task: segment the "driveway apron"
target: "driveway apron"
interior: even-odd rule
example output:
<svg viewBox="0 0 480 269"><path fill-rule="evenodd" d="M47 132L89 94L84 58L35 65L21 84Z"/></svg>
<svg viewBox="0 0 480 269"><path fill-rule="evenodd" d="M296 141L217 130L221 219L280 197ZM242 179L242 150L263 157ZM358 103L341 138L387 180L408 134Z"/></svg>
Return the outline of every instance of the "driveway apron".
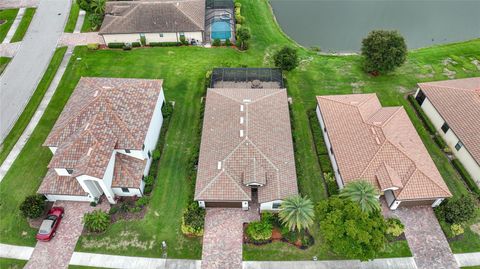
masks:
<svg viewBox="0 0 480 269"><path fill-rule="evenodd" d="M248 211L244 211L238 208L207 208L205 220L205 230L203 239L202 262L202 269L242 269L242 255L243 233L243 223L254 221L259 219L259 215L257 210L253 208Z"/></svg>

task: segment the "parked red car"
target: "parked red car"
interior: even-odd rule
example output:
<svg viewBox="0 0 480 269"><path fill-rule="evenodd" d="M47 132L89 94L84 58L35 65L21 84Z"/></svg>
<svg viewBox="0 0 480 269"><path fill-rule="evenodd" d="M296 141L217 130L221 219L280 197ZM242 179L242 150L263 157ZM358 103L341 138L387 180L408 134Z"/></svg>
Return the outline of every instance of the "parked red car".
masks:
<svg viewBox="0 0 480 269"><path fill-rule="evenodd" d="M64 215L64 208L62 207L52 207L49 211L47 216L43 221L40 227L39 231L36 236L36 239L42 241L49 241L56 235L56 231Z"/></svg>

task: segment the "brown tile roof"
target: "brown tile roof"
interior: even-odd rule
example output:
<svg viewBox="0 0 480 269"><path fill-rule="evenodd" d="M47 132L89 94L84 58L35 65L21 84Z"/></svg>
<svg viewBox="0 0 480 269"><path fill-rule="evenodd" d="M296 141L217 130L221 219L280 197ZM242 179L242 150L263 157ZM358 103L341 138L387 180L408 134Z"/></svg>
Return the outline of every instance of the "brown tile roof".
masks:
<svg viewBox="0 0 480 269"><path fill-rule="evenodd" d="M54 169L49 169L38 190L37 193L44 194L52 194L67 195L84 196L89 195L86 193L78 182L76 178L68 176L59 176Z"/></svg>
<svg viewBox="0 0 480 269"><path fill-rule="evenodd" d="M317 96L317 100L341 175L344 184L359 179L365 179L381 190L389 188L400 188L394 192L399 200L421 199L428 199L452 196L407 115L403 107L388 107L382 108L375 94L352 94L345 95Z"/></svg>
<svg viewBox="0 0 480 269"><path fill-rule="evenodd" d="M140 187L146 165L147 160L141 160L137 158L132 157L125 154L117 153L115 158L114 175L113 173L112 187L123 187L138 188Z"/></svg>
<svg viewBox="0 0 480 269"><path fill-rule="evenodd" d="M251 190L246 184L255 182L264 185L258 188L258 202L265 202L285 198L298 193L290 122L286 89L234 89L216 88L207 90L207 94L199 161L195 192L195 200L216 201L251 201Z"/></svg>
<svg viewBox="0 0 480 269"><path fill-rule="evenodd" d="M205 0L159 0L155 1L109 1L106 5L106 14L99 33L102 34L150 33L179 32L188 32L203 31L205 26Z"/></svg>
<svg viewBox="0 0 480 269"><path fill-rule="evenodd" d="M460 140L479 165L480 163L480 77L472 78L422 83L417 84L425 94L428 99Z"/></svg>

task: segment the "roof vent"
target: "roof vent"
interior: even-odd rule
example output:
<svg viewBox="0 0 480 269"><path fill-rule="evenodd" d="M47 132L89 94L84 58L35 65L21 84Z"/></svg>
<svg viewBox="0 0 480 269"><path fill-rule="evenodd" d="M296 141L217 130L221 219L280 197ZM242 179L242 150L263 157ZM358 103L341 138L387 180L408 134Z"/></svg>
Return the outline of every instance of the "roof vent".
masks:
<svg viewBox="0 0 480 269"><path fill-rule="evenodd" d="M90 123L88 122L86 125L84 130L87 130L89 126Z"/></svg>
<svg viewBox="0 0 480 269"><path fill-rule="evenodd" d="M243 99L243 103L250 103L251 101L251 99Z"/></svg>
<svg viewBox="0 0 480 269"><path fill-rule="evenodd" d="M380 145L381 144L379 139L378 136L375 136L375 140L378 145Z"/></svg>
<svg viewBox="0 0 480 269"><path fill-rule="evenodd" d="M108 86L102 86L103 89L112 89L112 87Z"/></svg>
<svg viewBox="0 0 480 269"><path fill-rule="evenodd" d="M244 135L244 131L242 130L240 130L240 137L243 137Z"/></svg>
<svg viewBox="0 0 480 269"><path fill-rule="evenodd" d="M94 96L95 97L99 96L98 95L98 91L99 90L95 91Z"/></svg>
<svg viewBox="0 0 480 269"><path fill-rule="evenodd" d="M381 125L382 123L383 122L376 121L372 123L375 125Z"/></svg>
<svg viewBox="0 0 480 269"><path fill-rule="evenodd" d="M244 110L244 105L240 105L240 111L243 112Z"/></svg>
<svg viewBox="0 0 480 269"><path fill-rule="evenodd" d="M371 127L371 131L375 136L376 134L376 132L374 127Z"/></svg>
<svg viewBox="0 0 480 269"><path fill-rule="evenodd" d="M217 164L217 168L219 171L222 167L222 162L220 161L219 160Z"/></svg>
<svg viewBox="0 0 480 269"><path fill-rule="evenodd" d="M91 146L88 150L87 155L88 156L90 156L93 149Z"/></svg>
<svg viewBox="0 0 480 269"><path fill-rule="evenodd" d="M244 117L240 117L240 124L243 124L244 122Z"/></svg>

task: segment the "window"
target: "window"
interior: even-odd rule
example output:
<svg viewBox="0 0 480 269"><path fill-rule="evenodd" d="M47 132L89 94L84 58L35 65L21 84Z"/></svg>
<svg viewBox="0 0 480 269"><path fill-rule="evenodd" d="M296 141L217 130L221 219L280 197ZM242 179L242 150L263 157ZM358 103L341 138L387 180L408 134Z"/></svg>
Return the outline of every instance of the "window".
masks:
<svg viewBox="0 0 480 269"><path fill-rule="evenodd" d="M128 149L125 149L125 153L130 153L132 152Z"/></svg>
<svg viewBox="0 0 480 269"><path fill-rule="evenodd" d="M72 174L73 173L73 169L66 169L66 170L68 174Z"/></svg>
<svg viewBox="0 0 480 269"><path fill-rule="evenodd" d="M151 158L151 153L152 152L148 151L148 157Z"/></svg>
<svg viewBox="0 0 480 269"><path fill-rule="evenodd" d="M160 37L164 37L164 34L162 33L159 34Z"/></svg>
<svg viewBox="0 0 480 269"><path fill-rule="evenodd" d="M441 126L441 130L445 133L447 133L449 129L449 127L447 123L446 122Z"/></svg>
<svg viewBox="0 0 480 269"><path fill-rule="evenodd" d="M122 189L122 192L127 193L129 193L129 188L124 187L120 188Z"/></svg>
<svg viewBox="0 0 480 269"><path fill-rule="evenodd" d="M277 202L273 202L272 207L272 209L276 209L280 208L281 203Z"/></svg>
<svg viewBox="0 0 480 269"><path fill-rule="evenodd" d="M455 148L458 152L463 146L463 145L461 141L457 141L459 142L455 145Z"/></svg>
<svg viewBox="0 0 480 269"><path fill-rule="evenodd" d="M419 90L419 91L416 97L415 98L420 106L421 106L426 98L426 97L422 90Z"/></svg>
<svg viewBox="0 0 480 269"><path fill-rule="evenodd" d="M333 148L331 146L330 149L331 154L335 154L333 152Z"/></svg>
<svg viewBox="0 0 480 269"><path fill-rule="evenodd" d="M143 151L145 149L145 145L143 143L142 148Z"/></svg>

